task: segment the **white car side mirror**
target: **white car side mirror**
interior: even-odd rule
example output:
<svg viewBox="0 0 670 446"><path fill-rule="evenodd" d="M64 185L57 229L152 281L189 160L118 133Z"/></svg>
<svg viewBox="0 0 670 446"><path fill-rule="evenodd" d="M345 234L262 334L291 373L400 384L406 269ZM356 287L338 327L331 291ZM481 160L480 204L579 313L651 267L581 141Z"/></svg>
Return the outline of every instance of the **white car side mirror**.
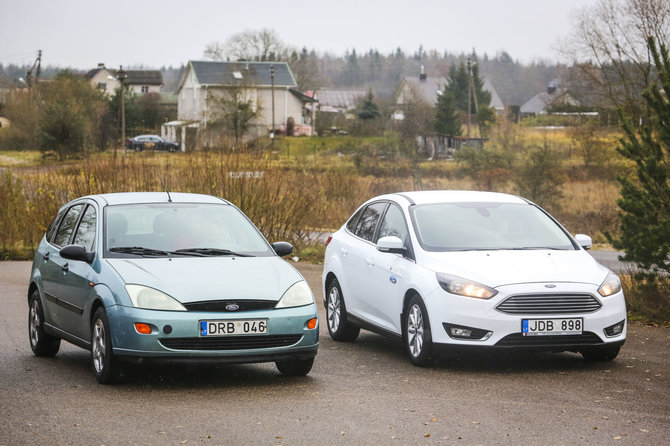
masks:
<svg viewBox="0 0 670 446"><path fill-rule="evenodd" d="M395 236L386 236L379 239L376 246L378 251L382 252L397 253L402 253L406 251L403 241L399 237Z"/></svg>
<svg viewBox="0 0 670 446"><path fill-rule="evenodd" d="M575 239L578 243L583 249L588 250L592 247L592 239L591 237L584 234L576 234Z"/></svg>

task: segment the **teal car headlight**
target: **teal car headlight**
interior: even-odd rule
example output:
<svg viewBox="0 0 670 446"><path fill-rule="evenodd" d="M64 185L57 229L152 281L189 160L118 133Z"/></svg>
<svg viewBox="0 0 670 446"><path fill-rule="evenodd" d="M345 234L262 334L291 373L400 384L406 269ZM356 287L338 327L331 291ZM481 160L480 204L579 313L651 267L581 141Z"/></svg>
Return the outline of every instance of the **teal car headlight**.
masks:
<svg viewBox="0 0 670 446"><path fill-rule="evenodd" d="M125 288L132 302L134 307L155 310L180 311L188 311L178 301L165 293L155 289L141 285L131 284L126 284Z"/></svg>
<svg viewBox="0 0 670 446"><path fill-rule="evenodd" d="M617 275L610 271L598 289L598 292L601 296L606 297L621 291L621 283Z"/></svg>
<svg viewBox="0 0 670 446"><path fill-rule="evenodd" d="M274 308L282 308L295 307L307 305L314 303L314 297L310 288L306 282L303 280L292 285L283 295Z"/></svg>
<svg viewBox="0 0 670 446"><path fill-rule="evenodd" d="M440 286L446 291L452 294L468 297L484 299L488 299L496 295L497 291L485 285L463 278L442 273L436 273L437 280Z"/></svg>

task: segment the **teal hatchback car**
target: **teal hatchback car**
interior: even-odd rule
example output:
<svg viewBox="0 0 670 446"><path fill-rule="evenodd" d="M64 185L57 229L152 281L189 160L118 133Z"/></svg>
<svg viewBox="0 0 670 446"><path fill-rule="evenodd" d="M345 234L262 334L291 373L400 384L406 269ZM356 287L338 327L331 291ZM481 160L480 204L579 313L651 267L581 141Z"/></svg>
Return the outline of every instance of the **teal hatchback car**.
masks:
<svg viewBox="0 0 670 446"><path fill-rule="evenodd" d="M80 198L63 206L48 228L38 248L33 262L28 293L30 346L36 356L55 356L62 339L90 351L94 374L100 383L115 383L119 378L125 362L213 362L236 363L274 362L283 375L305 375L310 371L318 348L318 314L313 294L300 273L280 257L290 254L294 248L287 242L268 243L251 221L235 206L226 200L206 195L161 192L97 194Z"/></svg>

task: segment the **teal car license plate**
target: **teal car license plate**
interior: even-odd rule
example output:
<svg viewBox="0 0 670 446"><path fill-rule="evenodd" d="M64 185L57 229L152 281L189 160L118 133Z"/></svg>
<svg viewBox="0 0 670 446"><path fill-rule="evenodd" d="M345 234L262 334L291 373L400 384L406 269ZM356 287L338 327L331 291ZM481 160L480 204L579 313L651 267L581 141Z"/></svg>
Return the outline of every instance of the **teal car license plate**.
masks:
<svg viewBox="0 0 670 446"><path fill-rule="evenodd" d="M552 335L569 335L582 334L583 326L583 318L572 318L568 319L522 319L522 334L525 336Z"/></svg>
<svg viewBox="0 0 670 446"><path fill-rule="evenodd" d="M199 321L200 327L200 336L219 336L242 335L262 335L267 334L268 327L268 323L267 319L248 319L244 320L207 320Z"/></svg>

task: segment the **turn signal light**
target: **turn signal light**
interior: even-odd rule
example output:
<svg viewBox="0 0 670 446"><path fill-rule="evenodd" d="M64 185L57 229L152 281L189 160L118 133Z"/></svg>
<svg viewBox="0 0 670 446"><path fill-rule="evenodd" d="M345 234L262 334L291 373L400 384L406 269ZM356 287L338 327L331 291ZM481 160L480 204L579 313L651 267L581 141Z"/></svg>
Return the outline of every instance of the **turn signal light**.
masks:
<svg viewBox="0 0 670 446"><path fill-rule="evenodd" d="M135 323L135 328L138 333L143 334L151 334L152 330L150 326L148 324L144 323Z"/></svg>
<svg viewBox="0 0 670 446"><path fill-rule="evenodd" d="M308 321L307 326L308 329L312 329L316 328L317 324L317 318L313 318Z"/></svg>

